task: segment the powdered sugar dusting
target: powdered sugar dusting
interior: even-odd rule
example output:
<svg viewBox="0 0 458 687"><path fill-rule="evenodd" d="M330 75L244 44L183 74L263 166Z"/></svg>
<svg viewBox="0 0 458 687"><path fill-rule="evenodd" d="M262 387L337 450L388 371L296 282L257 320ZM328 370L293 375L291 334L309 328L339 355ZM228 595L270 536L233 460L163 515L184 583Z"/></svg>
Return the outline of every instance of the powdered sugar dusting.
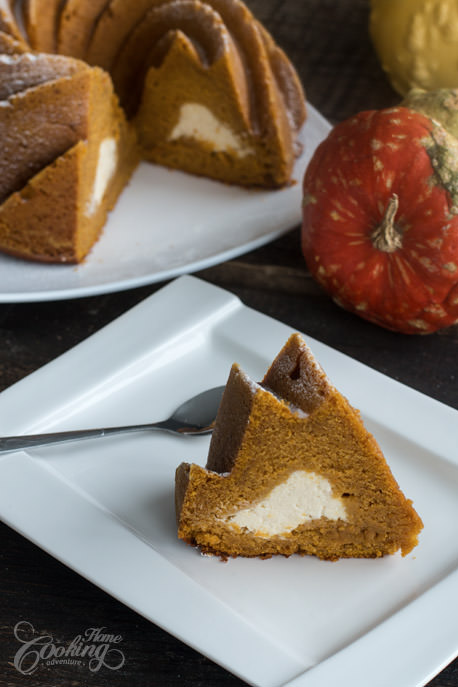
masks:
<svg viewBox="0 0 458 687"><path fill-rule="evenodd" d="M298 417L304 419L308 417L308 413L307 413L297 406L291 403L285 399L274 393L272 390L265 387L251 379L244 371L239 368L239 372L243 380L246 385L250 390L253 396L258 392L267 393L278 401L282 403L287 405L291 412Z"/></svg>
<svg viewBox="0 0 458 687"><path fill-rule="evenodd" d="M82 69L89 68L70 58L52 55L25 53L20 55L0 55L0 99L8 98L9 96L60 78L68 78Z"/></svg>

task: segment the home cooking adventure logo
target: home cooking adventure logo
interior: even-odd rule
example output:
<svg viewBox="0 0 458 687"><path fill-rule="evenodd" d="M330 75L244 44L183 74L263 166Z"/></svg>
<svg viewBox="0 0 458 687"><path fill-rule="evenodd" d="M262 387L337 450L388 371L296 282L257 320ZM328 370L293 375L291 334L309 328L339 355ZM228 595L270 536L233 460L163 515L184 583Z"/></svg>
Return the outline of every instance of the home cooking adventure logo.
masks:
<svg viewBox="0 0 458 687"><path fill-rule="evenodd" d="M19 621L14 628L14 635L20 646L15 654L13 664L17 671L25 675L29 675L37 670L40 665L44 664L48 667L55 665L72 665L80 667L86 666L92 672L97 672L102 668L107 668L111 670L118 670L124 665L125 657L119 646L122 641L122 636L109 634L104 627L95 627L87 628L83 633L76 636L67 644L54 642L51 635L37 633L31 623L24 621Z"/></svg>

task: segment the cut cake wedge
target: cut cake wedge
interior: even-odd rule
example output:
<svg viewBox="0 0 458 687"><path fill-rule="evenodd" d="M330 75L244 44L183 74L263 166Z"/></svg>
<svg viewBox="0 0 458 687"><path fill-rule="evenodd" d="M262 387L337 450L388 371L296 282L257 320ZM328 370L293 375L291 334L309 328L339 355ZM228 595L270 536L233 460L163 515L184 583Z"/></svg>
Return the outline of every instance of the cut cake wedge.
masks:
<svg viewBox="0 0 458 687"><path fill-rule="evenodd" d="M179 538L209 553L224 557L312 554L324 559L334 560L344 557L379 557L400 550L406 556L418 542L418 535L423 525L412 504L401 492L374 437L366 430L359 414L329 381L302 338L296 334L291 337L270 367L261 384L253 383L237 365L233 365L216 420L206 468L183 462L176 471L176 507Z"/></svg>

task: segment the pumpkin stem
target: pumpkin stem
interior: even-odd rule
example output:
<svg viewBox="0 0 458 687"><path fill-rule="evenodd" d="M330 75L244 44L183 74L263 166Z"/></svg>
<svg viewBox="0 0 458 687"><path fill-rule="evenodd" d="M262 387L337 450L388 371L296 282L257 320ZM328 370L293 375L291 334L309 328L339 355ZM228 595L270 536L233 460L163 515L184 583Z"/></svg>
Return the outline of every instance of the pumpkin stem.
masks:
<svg viewBox="0 0 458 687"><path fill-rule="evenodd" d="M402 236L394 221L399 205L399 199L397 194L393 194L390 199L381 223L376 228L370 237L375 248L381 251L391 253L402 247Z"/></svg>

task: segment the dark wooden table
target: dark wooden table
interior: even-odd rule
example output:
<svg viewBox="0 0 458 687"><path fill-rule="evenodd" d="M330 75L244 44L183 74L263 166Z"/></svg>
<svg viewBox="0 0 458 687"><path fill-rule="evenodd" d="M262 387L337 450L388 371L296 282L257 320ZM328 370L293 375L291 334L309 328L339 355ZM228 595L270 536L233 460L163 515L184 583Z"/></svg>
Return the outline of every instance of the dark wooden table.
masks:
<svg viewBox="0 0 458 687"><path fill-rule="evenodd" d="M1 525L0 568L0 687L51 687L70 684L75 687L176 687L237 687L244 683L108 596L7 527ZM209 269L197 275L238 295L246 304L312 336L402 382L456 408L458 404L457 378L458 327L424 337L410 337L391 333L367 323L338 308L307 275L299 249L299 230L298 226L275 243L230 262ZM392 105L399 100L387 82L377 62L367 33L368 7L367 0L250 0L248 4L291 56L304 82L309 100L334 124L359 111ZM71 301L0 305L0 389L6 388L87 337L162 286L157 284L133 290ZM57 643L67 643L86 627L102 627L121 636L126 662L121 670L95 673L69 666L42 668L27 679L11 665L18 646L12 630L19 621L29 621L40 634L50 633ZM435 687L458 687L458 659L429 684ZM341 685L351 685L351 677L341 676Z"/></svg>

